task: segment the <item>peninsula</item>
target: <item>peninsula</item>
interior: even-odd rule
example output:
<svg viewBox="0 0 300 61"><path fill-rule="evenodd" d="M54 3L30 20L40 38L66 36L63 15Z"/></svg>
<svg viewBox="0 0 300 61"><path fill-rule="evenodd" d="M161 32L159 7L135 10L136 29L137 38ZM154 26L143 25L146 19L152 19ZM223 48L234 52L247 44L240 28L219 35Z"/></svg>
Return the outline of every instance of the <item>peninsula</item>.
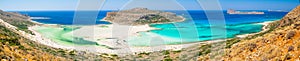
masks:
<svg viewBox="0 0 300 61"><path fill-rule="evenodd" d="M157 23L162 23L179 22L184 21L184 17L180 16L177 16L175 13L167 12L152 10L150 10L146 8L132 8L134 9L127 10L123 10L116 12L108 12L106 18L105 16L105 20L106 20L112 23L116 23L122 25L141 25Z"/></svg>

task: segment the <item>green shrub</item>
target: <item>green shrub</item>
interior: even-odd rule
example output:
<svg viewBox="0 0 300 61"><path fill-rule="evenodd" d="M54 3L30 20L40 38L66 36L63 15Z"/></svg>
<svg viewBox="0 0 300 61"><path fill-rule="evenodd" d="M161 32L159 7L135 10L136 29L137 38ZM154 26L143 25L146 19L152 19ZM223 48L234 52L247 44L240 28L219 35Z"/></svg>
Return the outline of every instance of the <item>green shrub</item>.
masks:
<svg viewBox="0 0 300 61"><path fill-rule="evenodd" d="M234 38L236 39L231 39L226 41L226 47L224 48L231 48L232 45L241 41L241 40Z"/></svg>
<svg viewBox="0 0 300 61"><path fill-rule="evenodd" d="M163 51L164 56L165 55L169 55L171 53L168 51Z"/></svg>
<svg viewBox="0 0 300 61"><path fill-rule="evenodd" d="M162 61L174 61L170 58L167 58Z"/></svg>

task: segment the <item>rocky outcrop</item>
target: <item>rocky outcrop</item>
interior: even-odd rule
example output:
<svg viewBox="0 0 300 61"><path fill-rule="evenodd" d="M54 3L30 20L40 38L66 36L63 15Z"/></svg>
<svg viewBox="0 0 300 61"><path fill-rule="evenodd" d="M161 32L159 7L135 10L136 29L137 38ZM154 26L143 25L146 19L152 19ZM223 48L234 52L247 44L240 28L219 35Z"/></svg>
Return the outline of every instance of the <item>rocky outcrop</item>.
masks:
<svg viewBox="0 0 300 61"><path fill-rule="evenodd" d="M174 13L168 12L157 11L153 10L149 10L146 8L134 8L134 9L118 11L119 12L108 12L105 18L105 20L106 20L113 23L124 25L140 25L156 23L162 23L177 22L184 21L184 18L182 16L178 16Z"/></svg>
<svg viewBox="0 0 300 61"><path fill-rule="evenodd" d="M300 18L300 7L296 7L293 11L289 12L286 16L281 19L279 23L279 27L282 27L291 25L296 22L300 22L296 20L299 20Z"/></svg>

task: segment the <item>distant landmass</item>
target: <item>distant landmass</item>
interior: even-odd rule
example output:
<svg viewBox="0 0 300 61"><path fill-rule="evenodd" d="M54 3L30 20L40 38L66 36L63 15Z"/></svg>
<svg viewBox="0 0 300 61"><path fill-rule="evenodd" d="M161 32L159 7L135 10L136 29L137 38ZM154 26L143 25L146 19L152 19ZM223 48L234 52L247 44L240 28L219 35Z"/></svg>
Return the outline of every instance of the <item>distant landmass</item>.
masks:
<svg viewBox="0 0 300 61"><path fill-rule="evenodd" d="M184 18L181 16L177 16L175 13L167 12L152 10L150 10L146 8L135 8L128 10L124 10L116 12L108 12L106 18L105 16L105 20L110 21L108 22L116 23L122 25L142 25L146 24L161 23L179 22L184 21Z"/></svg>
<svg viewBox="0 0 300 61"><path fill-rule="evenodd" d="M281 10L267 10L270 12L287 12L289 11Z"/></svg>
<svg viewBox="0 0 300 61"><path fill-rule="evenodd" d="M247 12L238 11L231 9L230 9L226 12L229 14L264 14L264 12L251 11Z"/></svg>

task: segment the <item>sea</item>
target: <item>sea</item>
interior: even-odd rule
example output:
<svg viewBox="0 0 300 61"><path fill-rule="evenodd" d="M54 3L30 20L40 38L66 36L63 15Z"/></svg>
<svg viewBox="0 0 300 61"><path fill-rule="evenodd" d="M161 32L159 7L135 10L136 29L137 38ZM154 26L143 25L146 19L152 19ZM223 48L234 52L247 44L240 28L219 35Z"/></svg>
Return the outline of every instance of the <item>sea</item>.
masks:
<svg viewBox="0 0 300 61"><path fill-rule="evenodd" d="M149 26L156 28L161 28L158 30L152 30L148 32L141 32L142 35L150 35L149 32L153 35L158 35L166 37L171 38L172 39L166 39L162 38L161 39L165 40L164 44L178 44L189 43L205 41L211 41L221 39L233 38L238 35L254 33L262 31L262 29L263 25L258 23L279 20L289 12L271 12L267 11L259 10L265 12L265 14L258 15L254 14L227 14L226 11L223 11L223 17L219 17L225 19L223 20L210 20L206 15L205 11L201 10L191 10L189 11L165 11L168 12L172 12L182 16L186 18L186 20L182 22L171 23L161 24L152 24ZM16 11L20 13L34 18L33 19L33 20L40 23L49 24L71 25L74 25L74 18L76 11ZM146 44L148 44L152 42L146 38L143 38L139 39L129 40L130 44L136 46L150 46ZM95 23L89 25L102 24L111 24L111 23L104 21L99 21L101 20L105 17L107 12L113 12L111 11L98 11L99 13L95 21ZM89 41L88 43L84 43L80 42L76 43L71 41L72 42L65 41L65 43L76 44L88 45L89 44L96 44L94 43ZM224 23L224 26L222 27L214 25L211 21L220 21L218 22L213 22L216 23ZM222 33L215 33L214 34L211 32L218 32L218 30L223 33L225 29L225 31L224 35L217 35L220 34ZM154 37L153 40L155 40L160 39L160 37ZM65 40L66 39L57 39L61 42ZM64 38L64 36L60 36L60 38ZM84 18L86 16L79 16ZM177 39L176 41L174 40L170 40L173 39Z"/></svg>

